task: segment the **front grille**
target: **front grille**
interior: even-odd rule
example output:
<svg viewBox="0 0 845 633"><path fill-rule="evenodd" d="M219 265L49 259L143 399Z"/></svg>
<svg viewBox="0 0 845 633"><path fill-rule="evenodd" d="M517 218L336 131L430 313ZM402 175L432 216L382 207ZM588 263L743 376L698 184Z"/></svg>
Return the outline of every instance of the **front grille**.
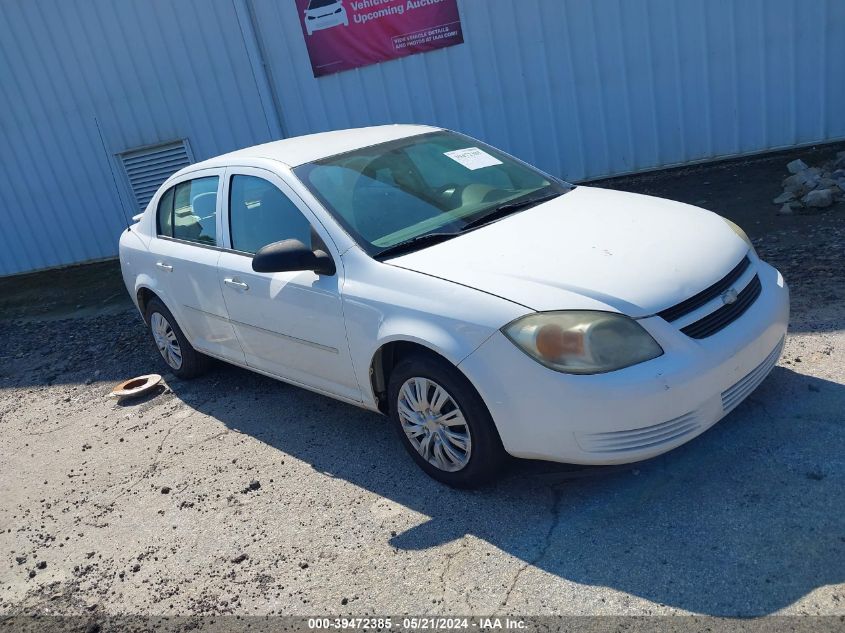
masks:
<svg viewBox="0 0 845 633"><path fill-rule="evenodd" d="M755 275L745 288L739 293L735 302L725 305L697 321L681 329L683 333L692 338L699 339L708 337L718 332L737 319L748 310L761 293L762 287L759 277Z"/></svg>
<svg viewBox="0 0 845 633"><path fill-rule="evenodd" d="M775 348L764 361L748 374L730 388L724 391L721 395L723 409L726 413L734 408L756 389L768 375L775 365L781 354L784 344L783 337Z"/></svg>
<svg viewBox="0 0 845 633"><path fill-rule="evenodd" d="M657 314L667 321L672 322L696 310L704 305L730 288L742 275L750 265L750 260L746 255L734 269L729 272L725 277L709 287L695 295Z"/></svg>
<svg viewBox="0 0 845 633"><path fill-rule="evenodd" d="M695 412L691 412L679 417L651 426L622 431L582 434L576 434L578 442L585 451L596 453L616 453L642 450L676 442L681 439L695 432L699 427L699 419Z"/></svg>
<svg viewBox="0 0 845 633"><path fill-rule="evenodd" d="M692 338L701 339L713 335L740 317L754 302L759 296L762 289L760 279L756 274L743 290L738 294L735 302L723 306L702 318L682 328L681 332ZM677 304L658 313L658 315L669 322L673 322L701 308L730 289L746 272L752 263L747 255L725 276L704 290Z"/></svg>

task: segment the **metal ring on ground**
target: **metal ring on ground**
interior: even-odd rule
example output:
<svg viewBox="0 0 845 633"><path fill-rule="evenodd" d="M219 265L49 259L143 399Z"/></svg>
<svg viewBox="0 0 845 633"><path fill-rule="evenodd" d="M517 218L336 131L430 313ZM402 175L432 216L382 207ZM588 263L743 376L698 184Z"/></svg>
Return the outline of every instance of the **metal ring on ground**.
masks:
<svg viewBox="0 0 845 633"><path fill-rule="evenodd" d="M115 386L110 394L114 397L125 398L136 397L144 394L148 392L158 385L162 381L162 376L158 374L151 374L129 379Z"/></svg>

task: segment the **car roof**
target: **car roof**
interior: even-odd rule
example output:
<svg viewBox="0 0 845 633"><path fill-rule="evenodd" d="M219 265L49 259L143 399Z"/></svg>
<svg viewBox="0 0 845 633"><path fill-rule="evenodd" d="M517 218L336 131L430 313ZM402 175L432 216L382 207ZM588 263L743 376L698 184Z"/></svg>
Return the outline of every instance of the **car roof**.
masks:
<svg viewBox="0 0 845 633"><path fill-rule="evenodd" d="M237 164L239 160L266 159L278 161L290 167L294 167L331 156L390 141L441 130L439 128L422 125L401 125L397 124L332 131L288 138L241 149L189 165L175 174L174 177L186 172L207 168L216 168Z"/></svg>

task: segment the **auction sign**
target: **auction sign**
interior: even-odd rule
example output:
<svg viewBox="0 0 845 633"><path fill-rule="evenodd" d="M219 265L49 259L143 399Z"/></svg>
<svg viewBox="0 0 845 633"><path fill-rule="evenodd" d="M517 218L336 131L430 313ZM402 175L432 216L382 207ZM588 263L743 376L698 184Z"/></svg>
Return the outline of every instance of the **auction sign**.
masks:
<svg viewBox="0 0 845 633"><path fill-rule="evenodd" d="M462 43L463 39L457 0L295 0L300 17L314 75L316 77Z"/></svg>

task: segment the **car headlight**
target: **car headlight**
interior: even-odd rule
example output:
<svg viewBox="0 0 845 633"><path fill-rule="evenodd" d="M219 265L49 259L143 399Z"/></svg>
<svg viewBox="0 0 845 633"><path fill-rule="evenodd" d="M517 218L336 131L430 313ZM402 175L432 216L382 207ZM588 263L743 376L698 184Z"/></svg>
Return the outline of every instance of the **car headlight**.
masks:
<svg viewBox="0 0 845 633"><path fill-rule="evenodd" d="M532 314L522 317L502 328L503 333L520 349L543 365L560 372L575 374L595 374L608 372L640 363L663 355L663 350L650 334L631 318L617 313L594 311L559 311Z"/></svg>
<svg viewBox="0 0 845 633"><path fill-rule="evenodd" d="M739 237L745 241L751 251L756 255L756 250L753 244L750 239L745 232L740 226L728 219L723 217L722 219L726 222L729 226Z"/></svg>

